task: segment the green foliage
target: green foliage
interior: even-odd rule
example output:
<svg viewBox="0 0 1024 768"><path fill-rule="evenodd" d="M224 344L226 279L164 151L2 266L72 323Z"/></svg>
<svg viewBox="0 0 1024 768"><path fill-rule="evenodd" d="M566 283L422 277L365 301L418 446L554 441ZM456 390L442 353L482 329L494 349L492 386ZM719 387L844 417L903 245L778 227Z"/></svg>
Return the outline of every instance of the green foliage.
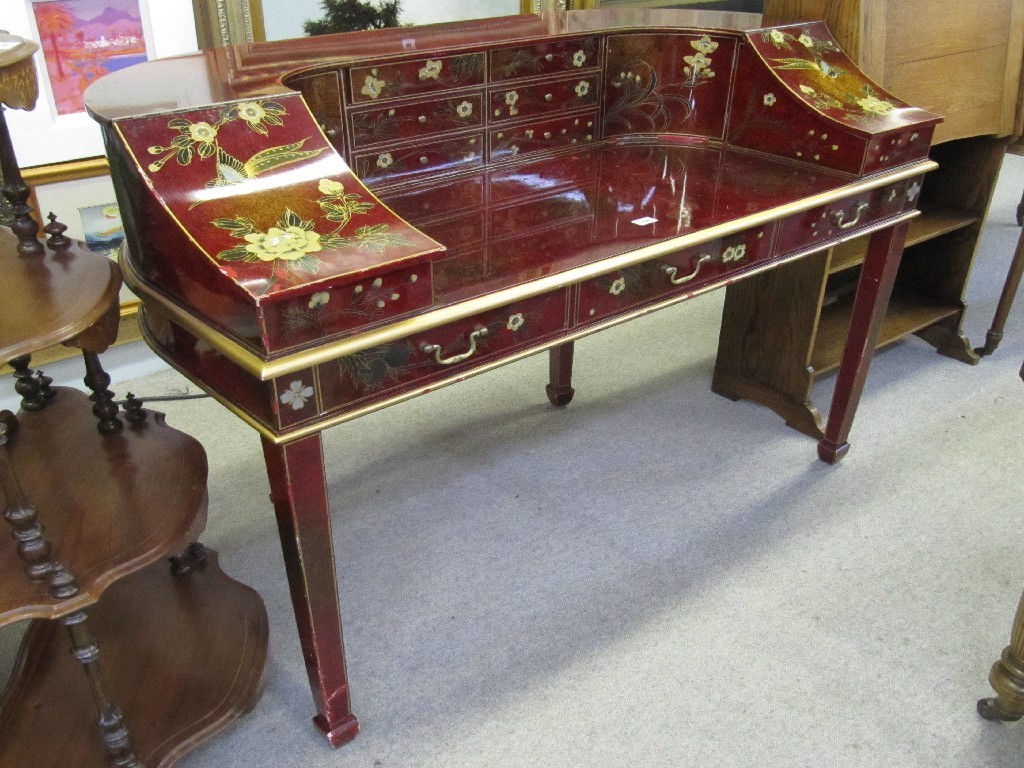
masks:
<svg viewBox="0 0 1024 768"><path fill-rule="evenodd" d="M365 30L400 26L399 16L401 12L401 0L379 0L379 4L363 0L321 0L321 6L324 12L323 18L316 20L306 20L302 26L306 34L312 36L340 32Z"/></svg>

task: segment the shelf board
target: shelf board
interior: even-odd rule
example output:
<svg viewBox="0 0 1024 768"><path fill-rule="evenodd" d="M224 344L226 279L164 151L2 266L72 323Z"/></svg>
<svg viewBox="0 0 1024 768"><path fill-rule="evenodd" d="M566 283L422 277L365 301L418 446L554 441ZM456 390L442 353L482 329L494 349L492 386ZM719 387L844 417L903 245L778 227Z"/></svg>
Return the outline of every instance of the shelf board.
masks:
<svg viewBox="0 0 1024 768"><path fill-rule="evenodd" d="M219 568L215 552L207 551L207 561L187 574L175 577L166 562L157 562L115 583L89 612L89 623L98 643L103 674L113 701L122 711L137 758L149 768L166 768L252 709L259 697L267 652L268 624L264 603L252 589L227 577ZM67 630L57 621L35 621L25 635L8 689L0 700L0 768L60 768L110 768L95 722L95 706L84 670L71 654Z"/></svg>
<svg viewBox="0 0 1024 768"><path fill-rule="evenodd" d="M0 226L0 263L4 276L4 301L0 306L0 361L6 363L13 358L81 337L77 346L98 352L105 350L114 340L118 325L119 292L122 281L117 264L104 255L92 252L81 242L73 241L66 247L56 249L46 246L43 255L24 257L16 252L17 239L9 229Z"/></svg>
<svg viewBox="0 0 1024 768"><path fill-rule="evenodd" d="M52 547L52 557L74 575L80 590L77 596L59 601L48 596L45 583L31 582L25 575L13 541L0 545L0 626L30 618L55 618L94 603L111 583L131 572L181 549L201 531L206 519L207 464L204 449L195 439L165 425L162 414L146 410L147 419L137 425L127 421L120 433L100 435L87 393L72 388L54 387L56 394L41 411L18 413L19 426L8 447L14 471L28 501L37 508L38 521ZM0 491L0 502L7 503Z"/></svg>
<svg viewBox="0 0 1024 768"><path fill-rule="evenodd" d="M893 291L876 345L878 349L960 311L961 307L920 296L901 289L897 286ZM846 340L853 306L853 295L848 295L822 309L811 357L810 365L815 375L823 374L838 367Z"/></svg>
<svg viewBox="0 0 1024 768"><path fill-rule="evenodd" d="M906 248L966 227L978 222L981 218L978 214L949 206L926 203L921 203L921 215L911 220L906 241ZM857 266L863 262L866 251L869 236L863 236L837 245L833 250L828 272L832 274Z"/></svg>

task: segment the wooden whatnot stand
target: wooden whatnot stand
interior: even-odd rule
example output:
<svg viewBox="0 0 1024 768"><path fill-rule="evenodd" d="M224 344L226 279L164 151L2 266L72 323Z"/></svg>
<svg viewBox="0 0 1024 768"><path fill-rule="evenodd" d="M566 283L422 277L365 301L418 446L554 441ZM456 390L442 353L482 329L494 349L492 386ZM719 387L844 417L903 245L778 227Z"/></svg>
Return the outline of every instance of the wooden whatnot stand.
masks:
<svg viewBox="0 0 1024 768"><path fill-rule="evenodd" d="M7 196L14 208L16 233L0 227L0 271L4 276L4 300L0 305L0 360L11 363L22 407L19 413L0 412L0 501L14 541L0 548L0 626L30 619L10 681L0 701L0 768L46 767L167 766L249 710L258 699L267 645L267 618L257 593L222 574L215 555L195 542L206 521L206 455L196 440L165 425L162 414L147 410L131 395L123 412L115 402L98 356L116 337L121 279L116 263L63 236L64 227L51 216L46 243L39 240L25 200L27 195L0 112L0 148ZM30 354L58 343L82 349L91 396L73 388L52 387L48 378L30 368ZM0 62L15 68L19 75L0 83L24 85L34 46L0 34L5 46ZM35 97L12 99L3 92L0 101L29 109Z"/></svg>

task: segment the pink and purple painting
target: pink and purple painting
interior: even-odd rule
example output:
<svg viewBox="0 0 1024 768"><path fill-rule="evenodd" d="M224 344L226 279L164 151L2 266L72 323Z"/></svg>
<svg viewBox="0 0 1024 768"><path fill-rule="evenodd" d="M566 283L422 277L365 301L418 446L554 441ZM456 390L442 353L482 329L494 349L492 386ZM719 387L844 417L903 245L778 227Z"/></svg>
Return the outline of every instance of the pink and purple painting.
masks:
<svg viewBox="0 0 1024 768"><path fill-rule="evenodd" d="M139 0L33 0L32 6L57 113L63 115L84 111L83 93L91 83L108 73L146 60L146 49Z"/></svg>

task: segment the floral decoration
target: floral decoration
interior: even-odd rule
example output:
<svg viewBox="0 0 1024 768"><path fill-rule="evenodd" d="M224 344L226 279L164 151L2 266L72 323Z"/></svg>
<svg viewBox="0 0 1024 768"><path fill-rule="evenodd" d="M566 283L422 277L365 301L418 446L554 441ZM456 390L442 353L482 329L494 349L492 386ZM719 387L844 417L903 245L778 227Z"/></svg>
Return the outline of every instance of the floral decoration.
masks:
<svg viewBox="0 0 1024 768"><path fill-rule="evenodd" d="M820 111L831 109L845 112L847 118L861 123L888 114L897 108L897 104L881 97L868 82L858 81L855 87L851 81L854 75L829 60L842 52L834 42L815 37L806 31L796 34L773 28L762 33L762 40L781 50L791 52L795 55L770 59L771 65L778 70L797 70L806 71L816 78L815 87L805 83L799 83L798 87L805 100Z"/></svg>
<svg viewBox="0 0 1024 768"><path fill-rule="evenodd" d="M763 95L763 105L769 107L774 106L777 102L777 97L772 93L770 92Z"/></svg>
<svg viewBox="0 0 1024 768"><path fill-rule="evenodd" d="M590 87L589 82L585 81L581 81L575 86L574 90L577 96L581 98L585 97L589 93Z"/></svg>
<svg viewBox="0 0 1024 768"><path fill-rule="evenodd" d="M291 381L289 388L280 394L279 400L284 405L290 405L293 410L301 410L314 395L314 388L305 384L300 380Z"/></svg>
<svg viewBox="0 0 1024 768"><path fill-rule="evenodd" d="M462 101L456 108L456 112L460 118L466 118L471 116L473 111L473 106L471 102L467 101Z"/></svg>
<svg viewBox="0 0 1024 768"><path fill-rule="evenodd" d="M216 258L224 262L269 263L272 269L261 292L269 290L295 269L314 275L319 271L320 259L315 255L323 251L360 247L380 254L389 246L412 244L404 236L391 233L386 223L360 227L351 235L341 234L353 217L366 214L375 204L362 201L361 195L347 192L342 182L322 178L318 186L321 196L316 201L325 219L337 226L326 232L316 232L316 221L304 219L290 208L286 208L281 218L264 232L251 219L242 216L214 219L211 224L225 230L245 243L218 253ZM316 294L318 306L324 306L331 298L326 294Z"/></svg>
<svg viewBox="0 0 1024 768"><path fill-rule="evenodd" d="M623 292L626 288L626 283L625 279L620 277L614 280L611 284L608 290L610 294L617 296Z"/></svg>
<svg viewBox="0 0 1024 768"><path fill-rule="evenodd" d="M573 66L578 68L583 66L587 59L587 55L582 49L578 50L573 54L572 61Z"/></svg>
<svg viewBox="0 0 1024 768"><path fill-rule="evenodd" d="M517 313L511 316L510 316L506 325L507 329L514 332L519 330L525 323L525 319L522 313Z"/></svg>
<svg viewBox="0 0 1024 768"><path fill-rule="evenodd" d="M423 68L419 69L418 75L420 80L437 79L441 73L443 62L431 60L427 59Z"/></svg>
<svg viewBox="0 0 1024 768"><path fill-rule="evenodd" d="M379 73L377 69L372 69L371 74L366 76L364 84L360 90L360 93L372 99L377 99L383 92L388 82L378 77Z"/></svg>
<svg viewBox="0 0 1024 768"><path fill-rule="evenodd" d="M325 149L302 150L306 138L290 144L261 149L244 162L228 152L222 143L223 135L230 124L240 121L253 131L264 136L269 134L268 126L283 126L286 110L280 103L270 100L255 100L234 105L222 110L216 122L194 121L184 118L174 118L166 125L177 133L168 146L156 145L148 147L148 154L161 156L148 165L148 171L155 173L161 171L172 158L181 166L189 166L195 158L215 161L216 177L207 183L208 187L236 184L251 180L270 170L317 156Z"/></svg>

